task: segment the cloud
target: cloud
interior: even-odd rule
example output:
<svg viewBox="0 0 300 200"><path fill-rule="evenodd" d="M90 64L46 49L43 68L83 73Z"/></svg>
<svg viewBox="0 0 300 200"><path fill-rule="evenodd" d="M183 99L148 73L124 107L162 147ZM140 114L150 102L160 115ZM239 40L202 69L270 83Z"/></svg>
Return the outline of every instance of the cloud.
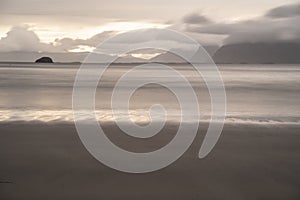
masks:
<svg viewBox="0 0 300 200"><path fill-rule="evenodd" d="M78 47L79 46L86 46L95 47L100 43L106 39L117 33L113 31L105 31L101 33L95 35L90 38L86 39L76 39L68 38L56 39L55 42L56 47L60 47L58 48L63 49L66 51L74 49Z"/></svg>
<svg viewBox="0 0 300 200"><path fill-rule="evenodd" d="M109 43L105 46L101 46L101 50L96 48L100 43L118 33L114 31L105 31L86 39L78 39L68 38L56 39L51 43L48 44L41 42L37 34L25 26L17 26L8 31L6 36L0 39L0 52L13 52L17 51L21 52L63 52L65 53L70 52L95 51L100 53L113 54L121 48L126 48L131 45L134 48L137 44L146 47L144 48L155 46L162 46L168 49L175 48L189 49L195 46L191 41L179 36L176 34L170 34L170 32L163 29L143 29L132 32L125 32L119 35L119 37L111 39Z"/></svg>
<svg viewBox="0 0 300 200"><path fill-rule="evenodd" d="M69 24L84 26L91 25L95 26L104 25L104 24L119 21L153 21L151 22L164 21L173 18L175 13L179 13L183 7L189 7L193 4L199 4L193 0L192 2L188 3L178 0L171 3L168 1L154 0L150 1L130 0L116 0L112 1L102 0L86 0L82 1L66 0L0 0L0 17L4 23L11 22L9 23L16 22L13 24L20 24L25 22L40 23L50 23L54 25L69 26ZM155 15L152 13L155 9ZM171 12L166 12L167 10L170 11L171 8Z"/></svg>
<svg viewBox="0 0 300 200"><path fill-rule="evenodd" d="M172 49L176 49L176 50L186 54L186 52L193 51L194 49L198 49L199 46L194 43L193 41L186 37L183 37L182 34L177 32L173 30L165 29L141 29L119 34L118 36L111 39L106 43L102 44L100 48L95 49L95 53L96 52L113 55L118 54L121 52L126 53L128 50L141 53L140 49L156 49L155 53L165 51Z"/></svg>
<svg viewBox="0 0 300 200"><path fill-rule="evenodd" d="M231 32L227 38L225 39L225 43L243 43L247 42L252 43L262 42L266 43L287 42L300 42L300 27L295 25L300 21L300 17L297 18L281 20L258 20L250 22L243 22L235 25L236 30Z"/></svg>
<svg viewBox="0 0 300 200"><path fill-rule="evenodd" d="M185 30L189 32L201 34L222 35L227 37L222 42L226 44L239 43L255 43L262 42L266 43L287 42L300 42L300 26L298 26L300 19L300 15L296 14L298 13L299 5L288 5L286 6L279 7L269 10L264 16L248 20L241 21L237 22L227 23L221 23L219 22L207 24L197 24L187 25Z"/></svg>
<svg viewBox="0 0 300 200"><path fill-rule="evenodd" d="M6 37L2 37L0 40L0 51L4 52L15 51L25 51L30 52L47 51L51 52L56 50L54 46L50 44L42 43L37 35L32 31L27 28L29 27L19 26L15 26L9 31L7 33Z"/></svg>
<svg viewBox="0 0 300 200"><path fill-rule="evenodd" d="M297 16L300 16L300 3L298 4L286 5L274 8L267 12L265 16L273 18L285 18Z"/></svg>
<svg viewBox="0 0 300 200"><path fill-rule="evenodd" d="M101 42L116 33L112 31L105 31L101 33L95 35L87 39L73 39L71 38L55 39L54 42L49 44L41 42L38 36L34 31L30 30L28 26L16 26L11 28L12 29L7 32L6 36L0 39L0 52L10 52L14 51L33 52L67 52L83 46L91 47L95 47Z"/></svg>
<svg viewBox="0 0 300 200"><path fill-rule="evenodd" d="M237 24L223 23L215 23L213 24L212 24L204 26L186 26L186 31L190 32L194 32L207 34L222 35L227 35L235 31L238 31L239 29L239 27L235 26Z"/></svg>
<svg viewBox="0 0 300 200"><path fill-rule="evenodd" d="M208 45L215 43L222 43L229 44L233 43L278 42L300 42L300 26L298 26L300 19L300 4L292 4L273 8L260 17L234 22L215 22L203 15L194 12L184 16L181 20L172 20L174 24L170 27L176 30L183 30L202 44ZM68 37L55 39L50 44L41 42L37 34L26 26L15 26L9 31L5 37L0 38L0 52L16 51L35 52L68 52L75 49L90 49L82 47L91 47L91 49L95 47L104 40L112 36L118 32L114 31L105 31L86 39L80 38L76 39ZM148 31L140 31L133 37L124 35L121 42L130 44L137 41L151 46L148 38L152 38L152 33ZM162 42L167 46L184 46L184 41L180 41L180 38L170 38L170 35L161 34L156 37L156 41Z"/></svg>
<svg viewBox="0 0 300 200"><path fill-rule="evenodd" d="M203 15L200 15L196 13L193 13L189 14L183 17L183 22L187 24L204 24L212 22L209 19Z"/></svg>

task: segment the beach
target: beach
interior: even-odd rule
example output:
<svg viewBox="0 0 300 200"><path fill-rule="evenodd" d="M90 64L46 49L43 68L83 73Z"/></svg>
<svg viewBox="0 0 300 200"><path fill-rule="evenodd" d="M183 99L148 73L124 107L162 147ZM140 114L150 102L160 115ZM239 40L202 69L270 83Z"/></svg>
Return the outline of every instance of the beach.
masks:
<svg viewBox="0 0 300 200"><path fill-rule="evenodd" d="M292 125L226 124L219 140L212 152L205 159L199 159L197 155L208 124L200 124L199 132L191 147L181 158L166 168L151 173L141 174L132 174L116 171L104 165L91 156L81 142L73 124L30 122L14 122L0 125L1 138L0 143L0 187L1 199L173 199L299 199L300 197L300 125ZM171 139L178 126L169 123L156 137L138 145L138 139L127 140L113 123L102 124L104 129L109 130L109 138L124 148L139 152L147 151L159 148Z"/></svg>
<svg viewBox="0 0 300 200"><path fill-rule="evenodd" d="M0 26L0 200L300 200L300 0L220 1L139 1L133 0L111 1L88 0L84 1L16 0L0 0L0 15L3 22Z"/></svg>
<svg viewBox="0 0 300 200"><path fill-rule="evenodd" d="M173 65L174 69L186 76L197 94L201 117L199 131L190 148L175 162L163 169L146 174L131 174L117 171L106 166L94 158L86 149L80 139L75 127L72 106L72 94L74 82L79 65L49 64L15 64L11 67L4 64L0 68L0 179L0 199L8 200L19 199L126 199L165 199L222 199L265 200L300 199L300 134L299 85L300 69L298 65L220 65L219 69L223 79L227 96L225 125L217 144L205 159L199 159L198 154L211 117L210 100L205 82L187 65ZM176 134L179 123L199 123L198 119L187 110L187 117L182 122L178 103L172 94L165 89L153 84L143 87L133 94L129 110L119 110L118 115L112 115L111 104L111 97L116 81L130 69L131 65L113 65L102 77L95 96L96 109L93 113L109 139L122 149L137 153L152 152L163 147L171 141ZM156 121L166 121L166 126L155 136L145 139L131 137L120 130L115 123L116 118L123 123L128 117L137 124L149 123L149 108L156 103L163 105L167 112L167 121L161 112L150 116ZM187 89L170 76L163 77L172 87L179 88L183 95L188 96ZM122 92L126 91L134 82L144 78L133 75L130 80L122 85ZM151 75L153 68L150 66L141 70L146 76ZM80 115L79 121L90 122L90 115ZM192 133L188 130L183 135Z"/></svg>

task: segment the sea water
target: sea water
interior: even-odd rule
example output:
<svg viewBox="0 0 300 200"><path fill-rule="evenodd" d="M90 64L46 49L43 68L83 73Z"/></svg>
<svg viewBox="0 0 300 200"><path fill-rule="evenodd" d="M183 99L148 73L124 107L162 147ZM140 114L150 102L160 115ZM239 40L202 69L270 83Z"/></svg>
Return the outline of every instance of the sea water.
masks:
<svg viewBox="0 0 300 200"><path fill-rule="evenodd" d="M226 102L226 123L250 123L273 124L300 124L300 65L288 65L284 64L272 65L228 65L217 65L226 90L227 104ZM12 63L8 64L2 63L0 67L0 123L21 121L62 122L70 123L74 121L72 107L72 92L76 74L80 66L79 64L30 64ZM132 95L130 102L130 110L113 115L111 108L111 96L118 79L133 66L129 64L116 64L110 66L100 79L95 98L95 114L99 121L113 121L117 118L120 119L129 114L131 120L138 122L146 122L152 119L165 120L164 113L156 113L156 116L150 116L149 109L153 104L160 104L166 108L168 120L181 120L180 104L173 93L166 88L156 84L150 84L140 88ZM189 80L197 96L200 109L200 121L209 121L211 114L211 105L210 98L205 81L193 68L186 64L169 64ZM146 75L151 77L153 70L164 70L149 66L143 69ZM143 79L143 77L133 77L121 88L124 90L137 79ZM172 78L168 77L171 85L179 88L183 86L176 81L172 82ZM83 116L83 120L88 120L87 116ZM100 65L94 67L104 67ZM182 87L182 92L186 91Z"/></svg>

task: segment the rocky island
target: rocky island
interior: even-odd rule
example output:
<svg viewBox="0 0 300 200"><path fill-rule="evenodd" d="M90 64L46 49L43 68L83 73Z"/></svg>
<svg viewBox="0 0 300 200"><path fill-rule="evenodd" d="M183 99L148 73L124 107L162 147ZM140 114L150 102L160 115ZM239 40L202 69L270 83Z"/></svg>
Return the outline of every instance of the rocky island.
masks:
<svg viewBox="0 0 300 200"><path fill-rule="evenodd" d="M49 57L42 57L38 59L34 62L37 63L53 63L53 60Z"/></svg>

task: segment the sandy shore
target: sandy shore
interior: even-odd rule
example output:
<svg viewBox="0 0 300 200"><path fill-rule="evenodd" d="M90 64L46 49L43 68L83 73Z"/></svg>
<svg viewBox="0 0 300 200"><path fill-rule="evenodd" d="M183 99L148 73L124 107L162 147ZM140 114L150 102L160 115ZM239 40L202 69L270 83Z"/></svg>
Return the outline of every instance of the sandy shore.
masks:
<svg viewBox="0 0 300 200"><path fill-rule="evenodd" d="M93 158L85 149L76 133L74 125L68 124L63 125L31 124L12 123L0 125L0 199L88 199L182 199L226 199L231 200L256 199L291 199L300 200L300 126L268 126L246 125L226 125L219 142L209 156L199 161L197 156L204 134L205 126L203 126L192 146L178 161L166 168L152 173L144 174L129 174L118 172L103 165ZM164 129L160 135L148 141L132 140L123 136L114 125L106 125L111 139L119 145L134 151L141 152L159 148L171 139L176 126L170 125Z"/></svg>

